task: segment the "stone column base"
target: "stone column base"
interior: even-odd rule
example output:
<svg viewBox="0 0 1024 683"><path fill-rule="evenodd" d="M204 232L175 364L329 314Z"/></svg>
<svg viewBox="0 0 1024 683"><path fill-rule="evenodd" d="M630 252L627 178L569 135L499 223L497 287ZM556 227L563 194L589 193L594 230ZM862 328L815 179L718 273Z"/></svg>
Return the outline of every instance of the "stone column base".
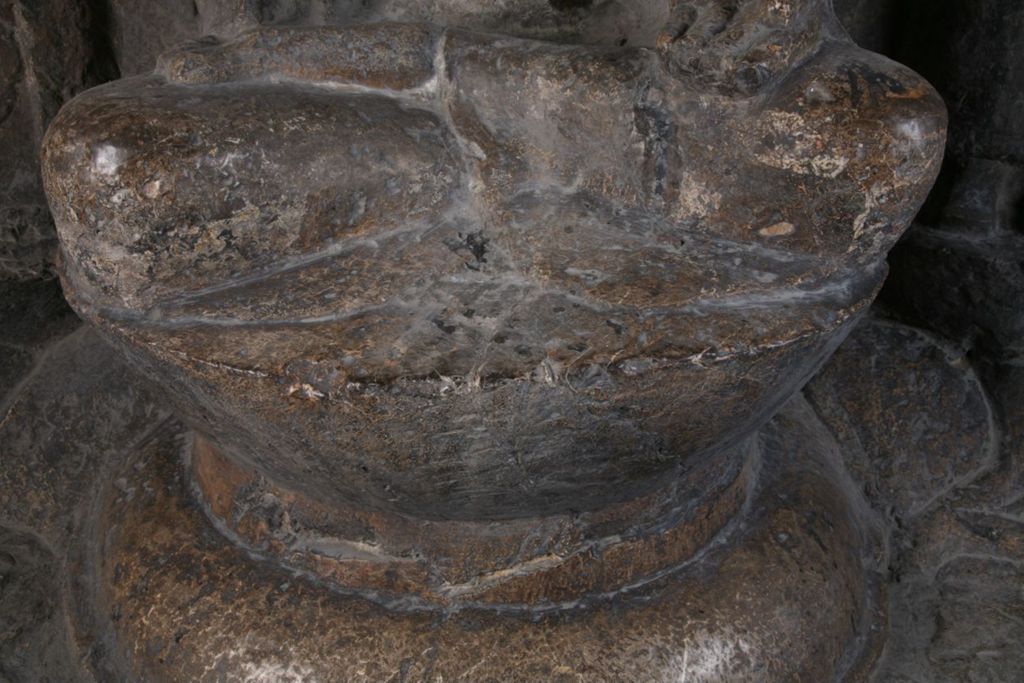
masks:
<svg viewBox="0 0 1024 683"><path fill-rule="evenodd" d="M594 548L574 573L557 563L536 567L538 593L531 596L528 568L513 600L428 600L407 587L430 585L430 557L423 560L426 578L420 583L372 556L335 555L344 571L327 571L281 539L255 534L244 544L237 518L216 514L223 500L202 501L198 491L213 492L200 466L218 465L212 475L242 484L212 452L191 459L195 438L176 422L168 422L113 476L94 504L94 518L72 552L72 621L79 644L89 643L92 668L101 680L192 681L786 681L863 680L880 651L886 624L875 566L880 545L843 468L834 442L807 404L797 398L757 435L742 481L743 503L695 549L674 553L707 528L689 517L680 530L653 528L628 542L634 561L626 562L619 551Z"/></svg>

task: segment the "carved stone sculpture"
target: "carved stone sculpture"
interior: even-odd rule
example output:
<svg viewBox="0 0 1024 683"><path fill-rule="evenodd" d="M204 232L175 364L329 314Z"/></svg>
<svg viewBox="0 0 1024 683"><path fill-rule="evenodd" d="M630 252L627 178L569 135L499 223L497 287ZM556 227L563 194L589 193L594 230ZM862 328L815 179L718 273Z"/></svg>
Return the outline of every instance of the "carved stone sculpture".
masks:
<svg viewBox="0 0 1024 683"><path fill-rule="evenodd" d="M437 1L375 3L330 26L261 28L229 40L206 39L165 54L156 73L95 88L65 106L48 132L43 156L46 185L61 241L64 288L76 309L167 391L192 431L144 444L97 507L96 546L83 546L78 628L112 647L96 656L96 670L150 680L232 680L260 675L315 680L820 680L859 676L872 664L884 622L870 565L875 543L806 403L788 402L844 337L880 287L886 253L915 213L939 170L946 115L937 94L915 73L847 42L824 0L771 0L619 3Z"/></svg>

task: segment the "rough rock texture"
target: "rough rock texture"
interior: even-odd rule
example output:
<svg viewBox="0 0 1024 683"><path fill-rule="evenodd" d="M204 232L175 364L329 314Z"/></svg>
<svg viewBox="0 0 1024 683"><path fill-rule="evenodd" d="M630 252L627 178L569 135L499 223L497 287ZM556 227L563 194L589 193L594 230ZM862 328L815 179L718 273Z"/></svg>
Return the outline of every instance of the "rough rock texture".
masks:
<svg viewBox="0 0 1024 683"><path fill-rule="evenodd" d="M874 296L884 273L882 259L919 207L939 168L946 112L927 83L905 68L845 42L826 1L648 4L655 25L624 27L596 9L523 2L506 8L442 1L428 15L411 3L370 4L355 25L257 28L232 38L207 38L162 55L155 72L95 89L66 106L46 136L44 172L62 244L62 277L70 302L147 374L162 380L198 437L177 447L174 427L143 444L102 496L73 561L84 571L74 587L76 627L100 676L171 680L262 675L335 679L427 677L587 675L595 679L863 677L877 654L883 621L873 566L883 554L873 541L879 529L837 463L838 448L801 400L758 432L839 344ZM243 623L249 639L288 651L238 649ZM489 665L463 654L495 649L505 647ZM285 625L313 618L318 627L299 636ZM185 479L177 455L185 447L193 476ZM331 641L356 627L376 636ZM312 582L280 587L282 571Z"/></svg>
<svg viewBox="0 0 1024 683"><path fill-rule="evenodd" d="M261 680L290 681L327 680L636 681L863 680L863 666L874 659L881 627L874 576L862 572L875 553L871 529L863 525L860 507L837 473L837 447L805 403L797 399L761 433L761 474L742 515L694 560L649 577L635 576L632 585L559 609L541 603L517 610L471 608L440 612L403 604L383 608L374 593L330 591L311 579L256 560L218 534L187 496L188 483L179 464L181 439L170 426L142 448L101 498L100 536L83 538L76 624L92 644L119 642L124 660L100 649L89 656L106 680L184 681Z"/></svg>
<svg viewBox="0 0 1024 683"><path fill-rule="evenodd" d="M888 536L888 549L861 562L885 570L890 595L888 643L875 682L973 681L1016 683L1024 678L1021 575L1024 474L1024 378L1019 365L1021 228L1020 6L1013 0L835 0L837 12L858 43L912 66L939 87L953 113L951 143L942 182L907 240L898 247L886 296L888 312L931 329L930 333L874 318L861 325L805 393L836 441L853 481L839 487L846 498L860 488L875 510L857 512L866 536ZM137 379L93 334L83 332L52 283L0 289L0 681L93 680L88 661L101 680L122 680L102 669L116 648L113 639L68 638L65 602L90 592L62 592L81 567L65 558L69 538L92 538L78 526L93 519L94 483L104 484L124 509L159 494L128 484L152 469L110 475L126 457L155 452L152 430L167 414L152 407ZM419 2L296 0L199 0L195 3L110 0L107 12L91 19L90 48L115 55L124 75L149 73L166 46L211 32L230 44L237 31L260 24L335 24L353 16L363 21L432 19L474 30L605 46L662 45L690 25L693 38L715 33L716 15L688 16L685 3L574 2L500 1L473 15L466 0ZM202 552L228 548L223 535L288 568L285 580L269 564L191 567L177 578L200 588L189 596L213 618L237 627L237 602L251 605L261 628L290 603L310 620L282 621L290 637L225 647L208 677L218 681L229 667L248 680L305 680L312 674L286 645L295 630L314 634L336 652L374 637L396 655L395 678L416 680L439 671L437 639L415 652L401 649L417 639L381 639L382 630L351 629L326 642L322 606L345 602L315 584L331 574L321 565L313 582L292 576L338 540L311 535L308 515L320 512L314 503L287 499L290 492L243 470L241 496L207 500L217 532L210 530L169 459L163 471L183 506L175 513L201 527ZM18 189L0 209L17 220L0 225L0 279L42 273L52 241L35 177L33 118L23 111L36 86L26 87L16 16L0 10L0 99L14 107L0 129L4 159L0 179L12 168ZM644 646L680 628L671 622L650 641L624 641L625 611L606 610L607 637L585 662L517 670L505 678L616 680L607 663L625 651L657 663L668 680L733 680L740 672L727 666L761 651L747 639L706 626L673 653ZM197 631L173 628L167 638L148 641L152 667L173 667L206 643ZM773 570L777 550L790 545L789 529L749 564L758 579L739 571L734 594L756 605L761 575L793 580ZM2 6L43 13L43 45L83 16L60 9L73 3L23 1ZM331 387L336 367L290 369L315 382L296 386L294 396L310 400ZM465 232L451 247L469 264L493 245ZM462 653L474 680L514 628L497 645ZM756 67L730 70L733 87L775 78ZM657 553L689 553L714 524L680 543L659 547ZM773 661L747 678L764 681L766 669L792 679L793 661ZM735 66L751 46L742 36L719 54ZM836 604L813 579L796 589L822 604ZM67 82L62 60L49 60L43 84ZM479 629L488 620L458 619L456 627L427 623L423 630ZM131 587L150 592L149 577L166 577L158 561ZM708 495L699 510L728 511L732 502ZM530 637L522 645L547 657L548 640ZM174 599L166 599L159 616L174 627ZM836 530L810 524L797 527L820 539ZM229 63L222 75L253 75L252 67ZM464 385L446 376L438 389L448 393ZM326 651L303 639L304 655ZM331 570L358 564L344 554ZM80 55L69 32L67 57ZM246 579L266 576L265 592ZM375 681L381 670L363 667L363 675ZM572 591L580 587L572 580L552 587ZM159 542L137 533L140 548ZM769 623L791 625L794 612ZM806 680L829 680L817 669ZM788 232L785 220L767 232ZM574 542L570 532L551 547ZM128 618L140 617L129 599ZM700 254L687 267L704 266Z"/></svg>
<svg viewBox="0 0 1024 683"><path fill-rule="evenodd" d="M648 495L588 512L524 516L506 521L438 521L383 513L350 503L325 505L309 498L303 491L282 490L253 471L247 471L217 451L201 437L196 437L188 453L197 495L217 526L240 546L299 571L310 572L335 589L373 594L375 601L396 605L453 609L469 606L522 610L579 604L595 595L608 594L695 558L741 514L757 481L760 459L757 441L751 438L721 457L727 462L740 461L742 469L698 494L679 480Z"/></svg>
<svg viewBox="0 0 1024 683"><path fill-rule="evenodd" d="M73 507L87 495L94 468L101 467L106 456L125 447L125 434L134 434L163 412L155 408L137 376L116 360L116 355L94 332L81 326L60 300L55 281L29 284L5 284L3 290L4 333L0 346L24 362L6 376L0 403L0 441L4 453L17 453L0 468L0 521L32 529L50 543L62 543L74 526ZM48 320L48 327L35 326L37 320Z"/></svg>
<svg viewBox="0 0 1024 683"><path fill-rule="evenodd" d="M1021 504L1024 481L1024 454L1022 442L1024 375L1018 366L984 366L983 374L1000 411L1002 434L999 461L948 498L942 506L908 526L911 539L900 566L901 589L893 592L894 630L903 627L902 636L891 643L892 656L886 656L879 680L911 681L920 679L921 672L935 680L978 681L1016 681L1024 677L1024 657L1020 646L1024 639L1024 606L1021 601L1022 569L1024 562L1024 517Z"/></svg>
<svg viewBox="0 0 1024 683"><path fill-rule="evenodd" d="M6 307L0 329L41 350L38 364L8 396L2 434L5 481L1 526L40 529L40 536L4 530L2 614L18 618L0 622L3 673L12 681L128 680L117 643L138 643L143 656L133 656L141 680L309 680L318 672L348 672L327 680L431 679L431 672L450 678L513 680L635 680L643 670L666 678L710 681L756 677L828 679L833 671L848 672L855 681L878 652L881 614L874 575L862 571L878 562L877 529L838 469L838 447L803 402L789 407L759 438L760 463L737 521L697 543L700 551L665 575L623 574L618 580L632 581L626 600L594 595L596 607L571 612L541 607L534 615L476 608L449 615L394 605L383 611L377 596L325 590L320 578L309 579L234 547L203 513L180 464L181 428L153 409L137 380L88 330L78 328L63 307L37 305L54 299L52 282L3 299L26 303ZM114 593L95 597L94 570L117 578L105 583ZM834 606L825 612L800 608L806 597ZM68 639L63 605L74 605L72 638ZM479 652L507 652L511 648L519 658L481 657ZM642 569L650 551L633 553L634 569ZM657 552L687 550L682 537ZM664 530L651 529L646 542L656 545ZM363 653L385 652L352 669ZM24 490L42 494L25 500ZM151 610L141 623L139 609ZM562 585L574 590L576 578Z"/></svg>
<svg viewBox="0 0 1024 683"><path fill-rule="evenodd" d="M870 319L856 331L806 392L875 513L860 512L863 533L890 536L888 555L883 552L876 561L893 595L887 649L874 681L997 681L1011 683L1024 675L1020 656L1021 491L1024 490L1024 379L1018 366L982 364L980 370L989 398L980 393L983 387L952 345L937 344L934 337L891 322ZM78 398L60 422L79 422L85 429L56 440L51 459L58 471L81 472L76 478L56 478L58 495L43 502L52 514L20 515L21 497L8 496L4 566L2 671L11 681L74 680L88 674L74 667L58 671L58 663L86 661L53 645L65 641L55 613L53 571L64 571L62 553L53 554L47 547L66 547L61 532L73 518L88 519L65 495L92 487L93 476L108 483L120 506L159 490L131 484L131 477L146 476L144 469L122 478L106 467L118 467L126 446L151 443L146 434L163 422L162 414L125 423L111 446L100 445L92 462L108 464L79 469L64 464L89 447L88 415L74 419L76 409L95 410L107 424L126 409L108 397L137 389L116 358L84 338L72 346L74 362L47 368L64 357L61 352L42 355L33 379L21 387L66 402L69 392ZM262 673L267 680L298 680L309 674L278 638L275 644L250 639L242 650L223 650L224 667L232 662L253 676ZM49 319L58 339L76 327L56 305L45 315L45 305L8 306L0 331L17 330L17 344L49 349L39 323ZM29 439L12 439L21 431L51 430L51 411L22 409L9 414L0 440L6 470L31 473L32 468L14 466L23 459L38 463ZM724 642L695 637L685 662L662 653L665 669L690 680L723 680L715 666L730 660ZM311 588L289 573L264 594L259 605L285 606L280 597ZM167 642L175 645L153 643L180 663L183 650L208 641L175 629ZM238 589L253 590L247 579L236 579L231 591L205 591L201 600L213 601L208 615L227 611L216 600L239 601ZM408 676L430 666L430 651L398 656L397 668ZM962 430L936 431L949 419L954 406L966 418ZM620 642L624 618L611 611L607 617L616 630L609 643ZM225 547L219 533L207 529L200 536L213 547ZM10 527L48 529L46 542ZM208 564L196 586L224 576ZM35 291L36 301L54 301L52 286ZM0 487L6 493L26 490L10 477ZM80 643L86 651L107 641L84 638ZM352 643L370 636L373 629L351 632ZM870 434L893 434L894 449L885 451L886 440ZM538 677L557 680L570 672L559 669ZM97 365L111 370L98 384L95 378ZM469 663L481 661L477 651L464 657ZM600 680L597 667L581 671ZM363 670L372 681L378 669ZM387 641L400 652L400 640ZM763 567L763 555L752 566Z"/></svg>
<svg viewBox="0 0 1024 683"><path fill-rule="evenodd" d="M677 476L695 491L712 489L739 466L711 458L749 434L806 380L872 297L882 275L881 258L917 209L935 175L943 139L944 111L931 89L911 71L838 40L826 2L772 3L752 0L723 15L713 3L694 3L682 29L667 17L654 46L604 45L604 33L558 33L553 43L412 23L371 23L345 28L262 28L228 41L207 40L167 54L156 74L99 88L69 104L49 133L44 165L65 255L65 284L75 306L175 393L181 413L226 453L287 487L331 504L342 500L432 518L494 519L589 510L639 495Z"/></svg>
<svg viewBox="0 0 1024 683"><path fill-rule="evenodd" d="M64 302L55 280L26 283L0 282L0 469L0 680L13 683L91 681L71 643L67 627L65 582L76 570L65 565L65 554L72 539L78 537L93 492L108 467L118 462L118 455L168 414L155 407L139 379L95 333L83 327Z"/></svg>
<svg viewBox="0 0 1024 683"><path fill-rule="evenodd" d="M149 72L162 51L184 40L208 35L229 38L256 26L324 26L385 21L423 23L561 42L613 45L652 46L690 32L694 46L719 34L735 13L751 16L760 11L757 3L723 3L716 1L647 0L639 3L626 0L506 0L484 3L474 0L230 0L175 0L160 3L149 0L111 0L108 13L104 17L121 74L127 76ZM746 76L761 77L754 72L780 53L776 50L759 50L758 42L765 37L763 30L755 30L723 42L727 59L742 59L752 47L757 54ZM805 2L788 0L778 5L780 13L800 12ZM698 58L713 63L714 58L706 53ZM770 24L764 29L778 29Z"/></svg>
<svg viewBox="0 0 1024 683"><path fill-rule="evenodd" d="M3 162L0 166L0 280L24 280L42 276L49 271L56 248L56 238L43 191L38 162L38 155L44 131L60 106L78 92L102 79L105 67L85 34L92 17L83 4L57 0L3 0L0 4L0 147L3 151Z"/></svg>
<svg viewBox="0 0 1024 683"><path fill-rule="evenodd" d="M893 322L873 319L860 326L805 392L826 425L839 440L846 465L885 524L889 538L890 635L874 680L880 683L922 681L1018 681L1024 674L1020 644L1024 641L1024 617L1020 590L1024 560L1024 518L1021 514L1024 486L1024 465L1022 443L1024 377L1019 366L980 364L981 380L958 348L926 333Z"/></svg>
<svg viewBox="0 0 1024 683"><path fill-rule="evenodd" d="M1024 9L1015 1L984 0L979 2L907 2L891 8L891 24L884 29L874 22L888 20L873 9L885 3L866 1L857 15L860 36L885 37L877 49L922 71L943 95L951 110L949 146L944 170L924 212L891 256L892 274L882 296L889 313L946 336L943 353L976 367L990 398L995 428L988 442L998 444L998 452L979 448L975 436L949 433L961 452L975 455L958 468L966 477L924 512L896 526L891 636L878 681L1016 681L1024 678L1024 614L1020 590L1024 560L1022 501L1022 443L1024 375L1020 368L1024 289L1024 172L1022 166L1024 63ZM930 418L940 424L950 421L944 410ZM848 423L864 419L861 411L847 416Z"/></svg>
<svg viewBox="0 0 1024 683"><path fill-rule="evenodd" d="M15 531L0 524L0 681L7 683L57 683L72 680L78 668L72 653L62 601L58 563L52 551L31 533Z"/></svg>
<svg viewBox="0 0 1024 683"><path fill-rule="evenodd" d="M969 3L913 1L890 6L889 23L878 7L887 3L876 1L846 3L845 11L857 37L886 36L876 47L889 56L917 69L934 84L950 107L951 123L946 160L935 191L912 229L891 256L892 276L881 298L892 311L912 323L936 331L964 347L997 357L1020 357L1024 310L1019 304L1024 291L1024 120L1024 7L1014 0L981 0Z"/></svg>
<svg viewBox="0 0 1024 683"><path fill-rule="evenodd" d="M1023 204L1024 76L1024 7L1012 0L883 3L876 0L839 3L859 39L871 37L878 50L917 68L938 88L951 108L951 124L946 164L925 210L891 257L892 274L882 296L889 313L946 336L943 353L976 367L990 398L996 428L989 440L999 446L994 460L991 451L971 446L976 470L965 460L959 468L967 477L924 512L897 527L892 610L892 636L877 681L1016 681L1024 678L1024 616L1020 598L1022 559L1022 443L1024 375L1020 369L1024 290ZM939 424L949 420L948 411L933 416ZM864 416L856 412L845 419L854 423Z"/></svg>
<svg viewBox="0 0 1024 683"><path fill-rule="evenodd" d="M998 454L998 434L992 409L984 390L963 355L913 328L875 319L861 324L804 391L824 418L842 446L848 471L864 485L866 495L876 504L887 508L894 521L901 522L935 506L935 501L994 465Z"/></svg>

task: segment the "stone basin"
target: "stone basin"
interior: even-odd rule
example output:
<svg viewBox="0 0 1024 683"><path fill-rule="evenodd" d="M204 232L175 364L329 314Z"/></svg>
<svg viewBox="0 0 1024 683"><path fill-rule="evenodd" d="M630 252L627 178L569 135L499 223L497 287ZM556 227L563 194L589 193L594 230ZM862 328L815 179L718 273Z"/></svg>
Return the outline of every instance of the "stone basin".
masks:
<svg viewBox="0 0 1024 683"><path fill-rule="evenodd" d="M690 3L686 21L644 43L605 36L501 35L462 26L386 20L339 26L260 28L229 40L206 39L166 54L154 74L93 88L66 105L47 132L43 173L61 241L63 286L76 309L166 389L180 413L215 451L285 490L300 491L321 506L349 505L435 520L500 520L591 511L673 485L692 502L735 481L749 449L740 446L818 369L873 298L885 273L884 257L921 204L939 168L945 133L945 108L930 86L907 68L853 46L836 27L826 2L744 2L730 15L712 2Z"/></svg>

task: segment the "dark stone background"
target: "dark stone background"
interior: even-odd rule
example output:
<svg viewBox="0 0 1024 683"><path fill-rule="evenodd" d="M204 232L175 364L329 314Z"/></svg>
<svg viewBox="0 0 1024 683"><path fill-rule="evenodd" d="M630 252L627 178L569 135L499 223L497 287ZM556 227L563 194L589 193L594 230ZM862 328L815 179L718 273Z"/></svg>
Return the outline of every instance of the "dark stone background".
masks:
<svg viewBox="0 0 1024 683"><path fill-rule="evenodd" d="M890 257L891 275L873 312L804 393L837 439L848 468L887 531L888 555L880 560L888 572L891 633L875 681L1024 681L1024 193L1024 3L1019 0L833 0L838 14L857 42L916 69L937 87L950 109L950 135L942 174L924 209ZM92 84L147 71L167 46L208 33L228 34L255 23L329 19L358 0L0 0L0 682L77 680L60 591L67 544L77 521L54 510L72 510L98 460L141 439L167 416L157 400L65 306L51 270L56 244L38 173L37 154L47 123L65 101Z"/></svg>

